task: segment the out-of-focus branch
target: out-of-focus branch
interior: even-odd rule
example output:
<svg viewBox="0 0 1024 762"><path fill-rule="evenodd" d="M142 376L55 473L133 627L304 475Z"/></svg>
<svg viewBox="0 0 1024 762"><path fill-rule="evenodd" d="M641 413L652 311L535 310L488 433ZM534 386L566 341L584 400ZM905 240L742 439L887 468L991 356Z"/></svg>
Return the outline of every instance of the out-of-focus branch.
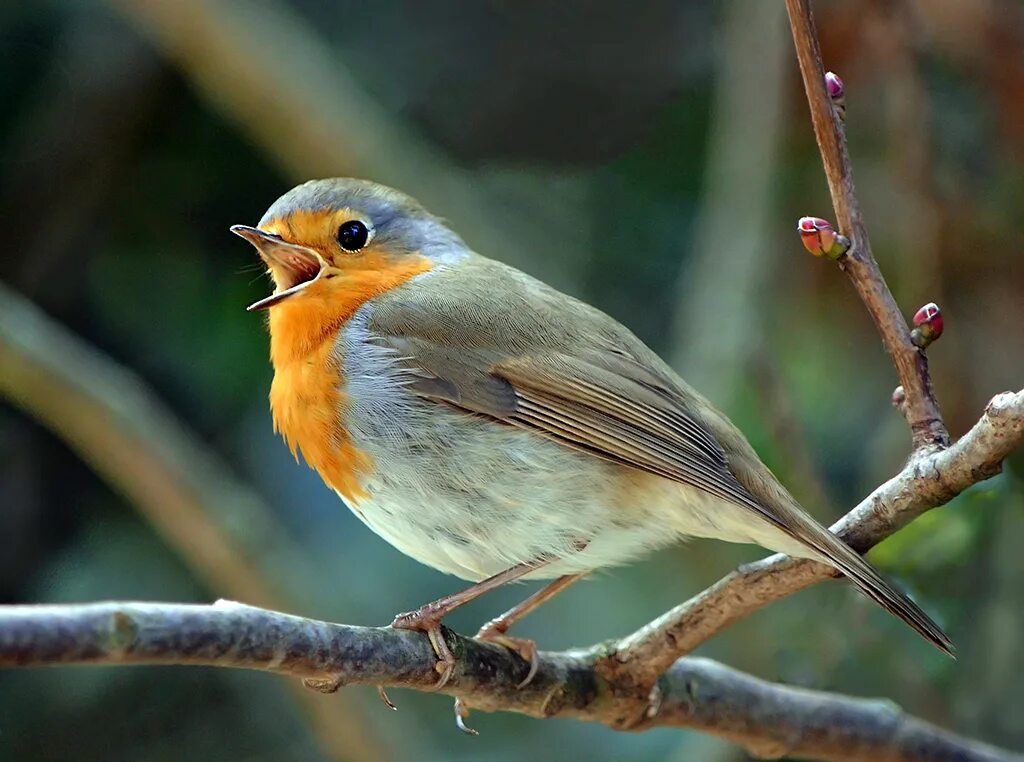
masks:
<svg viewBox="0 0 1024 762"><path fill-rule="evenodd" d="M21 296L0 284L0 394L45 425L136 507L209 589L267 607L308 608L307 596L302 591L303 581L315 579L303 555L289 546L285 530L278 526L271 510L252 489L231 475L225 463L182 426L141 380L61 328ZM311 714L322 742L336 758L372 760L381 758L354 710L311 700L308 691L297 690L297 696Z"/></svg>
<svg viewBox="0 0 1024 762"><path fill-rule="evenodd" d="M1009 761L1022 759L1008 752L957 736L899 711L887 702L870 701L768 683L707 659L683 658L662 676L649 696L620 691L593 668L593 655L582 652L542 653L536 677L522 689L516 687L527 667L507 649L445 633L460 662L444 691L470 700L475 708L518 712L537 717L570 717L623 729L621 717L642 717L630 730L669 726L697 729L731 740L759 757L792 757L904 762L942 759ZM212 606L124 603L60 606L0 606L0 666L164 664L246 668L311 679L328 675L344 684L379 684L425 690L436 684L435 657L425 634L403 630L356 627L311 620L228 602Z"/></svg>
<svg viewBox="0 0 1024 762"><path fill-rule="evenodd" d="M366 177L401 189L422 201L432 211L450 220L470 244L483 249L491 256L514 264L523 262L524 250L513 233L521 224L515 205L492 196L482 179L450 162L400 119L389 113L359 84L320 35L285 3L266 0L258 3L227 0L108 0L108 4L136 27L178 65L213 106L236 124L240 132L260 147L268 159L296 179L345 175ZM575 238L549 234L550 243L532 241L536 257L529 263L549 279L559 280L559 270L574 258L563 251Z"/></svg>
<svg viewBox="0 0 1024 762"><path fill-rule="evenodd" d="M809 0L786 0L792 33L815 132L840 231L850 239L851 247L839 261L872 317L893 363L907 399L902 409L910 427L915 448L948 445L949 437L932 391L925 357L911 341L910 330L875 261L862 219L854 186L844 129L825 85L825 73Z"/></svg>
<svg viewBox="0 0 1024 762"><path fill-rule="evenodd" d="M263 569L284 569L297 554L282 550L288 541L277 529L270 510L251 489L228 474L227 466L188 432L139 379L64 330L17 293L0 284L0 392L65 441L110 484L130 500L209 588L259 605L280 607L286 597Z"/></svg>
<svg viewBox="0 0 1024 762"><path fill-rule="evenodd" d="M772 247L762 245L772 229L776 180L788 89L784 85L789 58L783 7L775 3L752 3L735 0L724 4L724 13L714 48L717 54L715 89L707 159L691 257L681 279L670 361L697 388L715 390L715 403L726 409L733 403L746 369L744 360L763 338L761 328L767 293L764 282L773 270ZM756 107L752 107L750 88L757 85ZM742 214L743 224L737 224L737 215Z"/></svg>
<svg viewBox="0 0 1024 762"><path fill-rule="evenodd" d="M946 503L969 487L998 473L1005 458L1024 443L1024 390L999 394L990 402L978 423L954 445L942 451L919 451L913 455L902 471L877 489L831 528L854 548L864 552L929 509ZM620 641L604 662L610 673L624 672L639 680L638 686L652 685L662 671L727 626L766 605L820 581L836 576L835 570L823 564L778 554L743 566L704 591Z"/></svg>

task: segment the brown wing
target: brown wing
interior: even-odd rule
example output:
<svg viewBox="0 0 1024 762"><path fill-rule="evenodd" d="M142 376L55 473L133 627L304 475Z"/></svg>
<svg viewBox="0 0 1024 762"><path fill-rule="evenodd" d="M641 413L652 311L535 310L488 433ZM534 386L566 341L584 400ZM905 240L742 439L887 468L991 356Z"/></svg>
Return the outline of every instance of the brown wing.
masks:
<svg viewBox="0 0 1024 762"><path fill-rule="evenodd" d="M540 433L598 456L690 485L745 507L801 542L846 574L862 591L946 653L951 653L949 638L916 604L888 583L850 547L807 515L758 458L741 433L723 416L686 385L627 329L597 310L557 292L519 272L489 260L475 259L417 282L415 288L400 288L377 299L369 323L374 340L392 348L413 373L412 388L419 394Z"/></svg>
<svg viewBox="0 0 1024 762"><path fill-rule="evenodd" d="M594 362L555 353L540 356L512 358L492 365L489 372L509 383L514 391L517 405L507 420L522 426L530 427L613 460L699 488L724 499L746 505L764 513L764 509L743 488L729 470L724 452L711 434L670 396L652 390L633 378L623 375Z"/></svg>
<svg viewBox="0 0 1024 762"><path fill-rule="evenodd" d="M481 279L502 285L498 298L477 288L472 269L447 289L440 287L397 293L376 306L370 323L378 341L392 348L415 374L414 389L420 394L542 434L595 455L695 487L751 509L788 532L787 525L744 487L730 469L725 450L705 423L692 414L694 404L635 336L603 314L510 270L490 263L490 278Z"/></svg>

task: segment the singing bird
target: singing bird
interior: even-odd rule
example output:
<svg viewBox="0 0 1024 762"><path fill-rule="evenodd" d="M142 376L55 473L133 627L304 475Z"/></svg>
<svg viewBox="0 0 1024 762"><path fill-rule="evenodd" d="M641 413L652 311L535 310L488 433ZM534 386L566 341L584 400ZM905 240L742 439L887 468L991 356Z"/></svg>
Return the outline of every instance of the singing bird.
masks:
<svg viewBox="0 0 1024 762"><path fill-rule="evenodd" d="M859 589L947 654L952 645L939 626L841 540L807 514L758 457L741 432L624 326L602 312L502 263L475 254L447 225L405 194L367 181L341 178L307 181L276 200L256 227L237 225L230 229L256 246L277 288L248 309L269 311L270 353L274 371L270 400L275 428L366 525L402 552L435 569L475 582L471 587L396 617L392 626L426 631L438 657L439 687L448 680L456 663L439 627L444 615L487 591L516 579L547 579L553 582L510 611L486 624L477 637L504 644L532 663L527 682L537 667L533 643L506 635L509 625L593 570L618 565L691 535L750 544L827 563L847 576Z"/></svg>

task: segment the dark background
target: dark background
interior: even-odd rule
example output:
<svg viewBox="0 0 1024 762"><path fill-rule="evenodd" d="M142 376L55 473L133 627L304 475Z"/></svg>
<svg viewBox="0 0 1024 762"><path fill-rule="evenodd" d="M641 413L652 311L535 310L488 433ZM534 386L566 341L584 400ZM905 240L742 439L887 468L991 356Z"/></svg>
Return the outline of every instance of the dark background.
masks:
<svg viewBox="0 0 1024 762"><path fill-rule="evenodd" d="M225 595L347 623L374 625L461 585L400 555L358 523L272 433L266 400L271 375L263 319L243 310L269 288L249 246L226 232L232 223L254 224L277 196L304 178L350 174L401 187L450 220L470 244L594 303L632 328L735 419L766 460L820 519L831 521L899 469L908 451L907 427L889 403L895 377L866 313L838 269L803 252L793 227L800 215L831 213L781 2L403 2L43 0L0 3L0 279L109 361L129 371L172 412L177 425L128 414L156 444L183 437L229 481L192 468L200 516L148 507L96 463L106 420L75 440L58 418L44 427L37 412L60 402L44 388L0 402L0 601L53 602L129 599L206 602ZM846 80L850 142L861 201L879 262L907 316L928 300L942 305L947 333L929 353L938 396L952 433L963 433L995 392L1020 388L1024 372L1024 166L1024 11L1011 1L836 2L818 3L825 62ZM180 668L34 670L0 674L0 760L238 760L534 758L743 759L735 749L706 737L666 730L631 736L576 722L475 714L482 739L457 734L447 698L394 692L401 711L388 713L369 688L298 701L287 681L267 675ZM927 515L869 556L941 621L959 648L960 661L947 660L845 585L827 584L794 596L733 627L699 651L768 679L890 700L931 721L1012 748L1024 748L1024 562L1024 461L1017 455L1005 473ZM519 628L547 650L586 644L633 630L760 551L700 540L577 586ZM520 587L491 595L451 617L451 625L468 632L529 592ZM205 541L223 536L255 571L240 582L201 554ZM67 373L103 385L105 377L43 341Z"/></svg>

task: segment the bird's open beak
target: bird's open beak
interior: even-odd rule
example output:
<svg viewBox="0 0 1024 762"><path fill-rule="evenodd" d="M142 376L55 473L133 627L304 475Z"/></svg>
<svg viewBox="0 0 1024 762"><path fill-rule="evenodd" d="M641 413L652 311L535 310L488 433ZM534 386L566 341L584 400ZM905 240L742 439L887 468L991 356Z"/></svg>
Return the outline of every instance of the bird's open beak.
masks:
<svg viewBox="0 0 1024 762"><path fill-rule="evenodd" d="M268 309L302 290L317 279L323 271L326 263L318 253L307 247L287 242L277 236L254 227L243 225L232 225L230 231L252 243L271 270L277 287L273 294L248 306L247 311Z"/></svg>

